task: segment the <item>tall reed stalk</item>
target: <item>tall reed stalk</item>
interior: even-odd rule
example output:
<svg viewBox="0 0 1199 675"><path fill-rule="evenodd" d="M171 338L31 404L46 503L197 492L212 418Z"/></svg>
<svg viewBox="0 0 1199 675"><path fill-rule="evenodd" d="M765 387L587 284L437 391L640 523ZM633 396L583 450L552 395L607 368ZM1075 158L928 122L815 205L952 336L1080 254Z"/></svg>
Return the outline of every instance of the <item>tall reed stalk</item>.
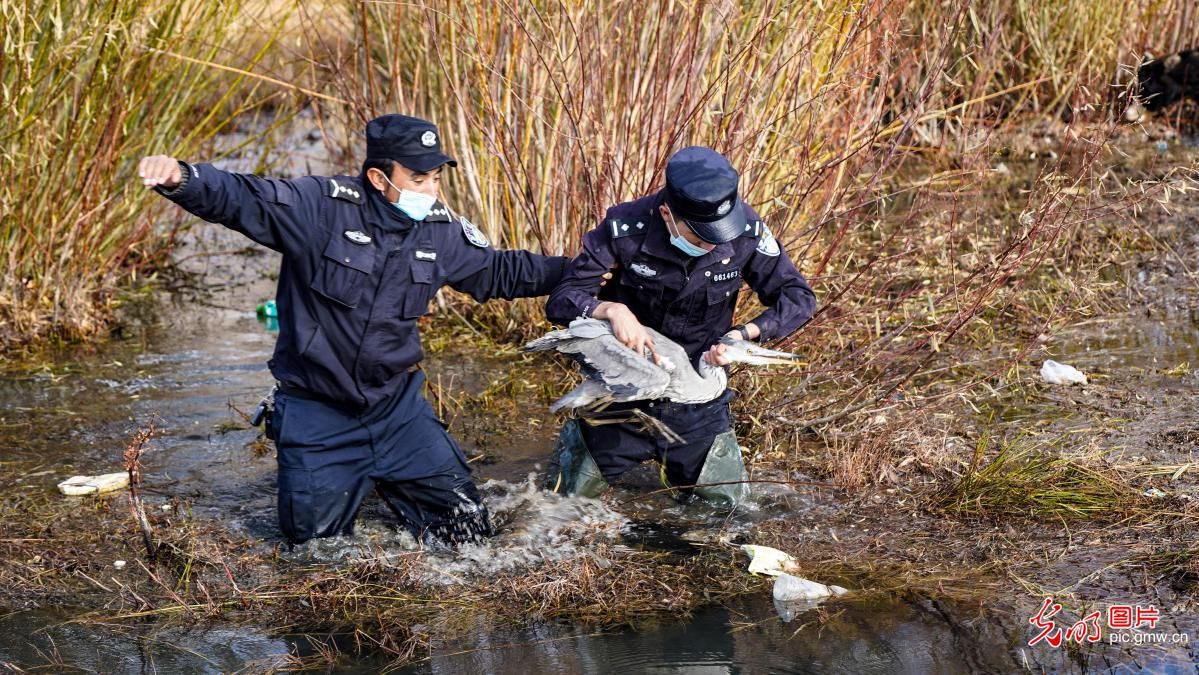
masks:
<svg viewBox="0 0 1199 675"><path fill-rule="evenodd" d="M0 0L4 47L0 67L0 177L0 345L10 345L50 334L72 337L92 335L103 328L119 284L136 278L139 267L152 258L160 244L142 210L149 197L132 175L138 158L148 152L185 153L206 139L237 106L229 102L245 92L235 86L237 79L202 62L230 58L222 45L238 37L227 32L239 15L239 3L167 2L160 0L106 0L86 2ZM163 53L186 52L196 59L189 62Z"/></svg>
<svg viewBox="0 0 1199 675"><path fill-rule="evenodd" d="M1061 3L899 3L882 0L722 3L533 0L521 3L424 0L413 3L352 2L311 24L355 36L336 50L312 41L313 86L328 86L346 105L319 104L322 115L354 130L379 113L398 111L435 119L460 160L448 187L450 203L477 221L503 246L571 254L607 206L657 189L669 153L688 144L707 144L725 153L742 172L742 190L808 276L820 296L820 315L789 343L813 355L805 376L749 383L776 393L756 400L798 431L854 413L910 404L921 374L955 367L953 361L997 336L1008 338L1000 355L977 368L978 377L998 377L1031 346L1010 340L1051 328L1068 316L1079 288L1060 282L1055 293L1041 291L1045 261L1071 260L1085 279L1087 261L1079 234L1126 219L1135 198L1116 195L1101 166L1113 129L1103 108L1119 63L1133 64L1153 36L1175 33L1171 45L1195 30L1178 0L1142 0L1114 7L1072 0ZM1088 126L1054 127L1056 151L1030 162L999 128L1031 113L1088 121ZM527 303L512 318L505 309L464 308L483 322L516 333L535 325L538 304ZM1003 160L1023 162L1028 184L1016 192L997 165ZM339 147L352 164L361 142L351 135ZM753 316L755 299L746 293L741 315Z"/></svg>

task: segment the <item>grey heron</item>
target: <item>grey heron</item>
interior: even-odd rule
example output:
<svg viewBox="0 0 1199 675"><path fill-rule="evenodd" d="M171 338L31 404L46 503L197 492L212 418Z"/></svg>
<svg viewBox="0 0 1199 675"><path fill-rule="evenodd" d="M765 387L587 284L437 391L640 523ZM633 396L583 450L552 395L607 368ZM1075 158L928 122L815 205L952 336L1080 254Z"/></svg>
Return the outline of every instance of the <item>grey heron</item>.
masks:
<svg viewBox="0 0 1199 675"><path fill-rule="evenodd" d="M681 403L703 403L717 398L727 388L727 373L723 367L711 365L701 359L698 371L693 367L687 354L681 346L653 329L644 327L652 338L661 364L646 355L638 354L617 340L608 321L597 319L577 318L566 329L553 331L525 345L522 351L542 351L555 350L573 357L581 365L585 378L579 385L552 404L551 410L555 412L565 409L599 410L611 403L642 400L665 399ZM726 346L725 356L732 361L754 365L781 364L796 365L800 357L794 354L767 349L746 341L727 337L720 339Z"/></svg>

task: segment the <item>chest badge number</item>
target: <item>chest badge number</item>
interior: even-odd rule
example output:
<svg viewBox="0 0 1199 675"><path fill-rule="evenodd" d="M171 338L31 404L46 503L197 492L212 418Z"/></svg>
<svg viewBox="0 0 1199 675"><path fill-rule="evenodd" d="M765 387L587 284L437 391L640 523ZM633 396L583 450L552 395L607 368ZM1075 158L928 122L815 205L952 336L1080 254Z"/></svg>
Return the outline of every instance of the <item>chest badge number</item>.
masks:
<svg viewBox="0 0 1199 675"><path fill-rule="evenodd" d="M635 263L630 266L631 270L637 274L644 277L655 277L658 273L657 271L641 263Z"/></svg>
<svg viewBox="0 0 1199 675"><path fill-rule="evenodd" d="M345 231L343 234L347 239L356 244L363 245L371 243L372 239L370 236L360 231L354 230L350 231Z"/></svg>
<svg viewBox="0 0 1199 675"><path fill-rule="evenodd" d="M433 261L437 259L437 254L435 251L415 250L414 253L415 258L419 260L426 260Z"/></svg>

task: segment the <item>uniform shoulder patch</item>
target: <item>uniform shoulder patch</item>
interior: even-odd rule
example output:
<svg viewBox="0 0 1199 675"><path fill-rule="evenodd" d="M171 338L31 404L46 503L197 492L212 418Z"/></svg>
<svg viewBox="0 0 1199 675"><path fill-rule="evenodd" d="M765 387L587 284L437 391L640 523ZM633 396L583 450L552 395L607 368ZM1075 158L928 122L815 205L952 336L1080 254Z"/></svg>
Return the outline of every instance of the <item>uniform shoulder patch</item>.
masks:
<svg viewBox="0 0 1199 675"><path fill-rule="evenodd" d="M438 200L433 206L426 217L424 222L452 222L452 217L448 207Z"/></svg>
<svg viewBox="0 0 1199 675"><path fill-rule="evenodd" d="M490 244L485 234L476 226L464 217L459 216L459 220L464 234L467 240L473 245L480 248L487 248Z"/></svg>
<svg viewBox="0 0 1199 675"><path fill-rule="evenodd" d="M330 178L328 181L328 196L332 198L342 199L360 205L364 202L364 197L360 188L356 185L348 181Z"/></svg>
<svg viewBox="0 0 1199 675"><path fill-rule="evenodd" d="M646 233L648 225L647 219L633 218L610 218L605 221L613 239L627 236Z"/></svg>
<svg viewBox="0 0 1199 675"><path fill-rule="evenodd" d="M761 232L757 246L756 251L764 255L773 257L780 255L780 247L770 230L765 224L760 224Z"/></svg>

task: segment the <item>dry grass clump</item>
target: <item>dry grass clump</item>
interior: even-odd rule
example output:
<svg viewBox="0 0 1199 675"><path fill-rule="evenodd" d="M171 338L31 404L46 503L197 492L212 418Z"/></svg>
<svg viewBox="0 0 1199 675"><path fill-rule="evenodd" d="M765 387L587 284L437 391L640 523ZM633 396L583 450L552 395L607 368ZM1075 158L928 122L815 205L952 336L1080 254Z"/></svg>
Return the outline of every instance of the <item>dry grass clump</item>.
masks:
<svg viewBox="0 0 1199 675"><path fill-rule="evenodd" d="M711 562L702 558L682 562L666 554L618 552L608 547L599 547L578 558L550 563L522 575L502 580L488 591L487 599L498 606L513 605L522 607L531 615L540 619L569 618L596 625L619 625L640 617L660 613L684 613L710 600L720 589L697 586Z"/></svg>
<svg viewBox="0 0 1199 675"><path fill-rule="evenodd" d="M812 461L818 473L829 476L842 490L855 491L871 485L898 485L908 483L908 474L919 473L939 479L951 476L955 470L966 464L968 457L962 456L964 441L945 432L908 423L906 418L918 415L902 408L890 411L889 417L882 414L852 422L852 428L824 435L826 443L816 454ZM928 410L919 415L929 415Z"/></svg>
<svg viewBox="0 0 1199 675"><path fill-rule="evenodd" d="M1152 574L1168 580L1176 591L1191 594L1199 587L1199 545L1193 545L1178 547L1173 546L1138 556L1135 561Z"/></svg>
<svg viewBox="0 0 1199 675"><path fill-rule="evenodd" d="M944 509L954 514L996 518L1006 516L1061 519L1085 519L1126 515L1140 503L1137 490L1115 472L1101 467L1091 466L1069 458L1048 454L1035 445L1010 442L1003 444L994 458L984 464L983 459L990 439L985 433L979 440L972 468L938 500Z"/></svg>

